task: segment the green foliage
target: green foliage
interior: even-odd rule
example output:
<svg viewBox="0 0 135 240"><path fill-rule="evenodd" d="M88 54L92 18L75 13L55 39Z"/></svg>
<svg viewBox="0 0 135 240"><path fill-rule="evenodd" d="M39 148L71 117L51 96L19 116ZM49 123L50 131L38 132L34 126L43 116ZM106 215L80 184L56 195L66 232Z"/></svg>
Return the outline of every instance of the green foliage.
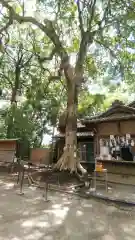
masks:
<svg viewBox="0 0 135 240"><path fill-rule="evenodd" d="M90 94L88 90L86 92L86 90L81 92L79 101L78 112L80 118L83 118L87 116L91 116L96 114L101 111L102 106L105 98L105 95L97 94Z"/></svg>
<svg viewBox="0 0 135 240"><path fill-rule="evenodd" d="M54 83L49 79L51 71L47 70L49 68L48 63L41 65L38 60L37 54L42 56L41 45L48 55L49 48L48 42L44 36L40 35L38 30L34 30L31 28L24 27L20 29L15 23L14 27L14 32L10 28L10 40L6 47L6 50L1 58L0 73L0 85L3 90L3 93L1 98L7 101L9 107L4 108L0 113L1 118L0 133L0 137L20 138L20 139L29 141L31 145L37 147L41 145L44 134L48 134L52 133L48 129L49 126L55 126L57 122L59 110L65 102L63 102L65 91L63 85L59 82ZM16 70L19 69L19 75ZM15 96L13 100L13 92ZM4 114L1 112L4 111Z"/></svg>
<svg viewBox="0 0 135 240"><path fill-rule="evenodd" d="M12 117L13 119L13 126L11 139L12 138L28 139L30 142L32 138L32 133L34 132L35 128L34 122L33 122L28 114L25 114L25 112L23 108L23 106L19 107L14 106L11 106L8 111L8 113L5 120L6 127L9 123L10 125L10 118L12 122Z"/></svg>

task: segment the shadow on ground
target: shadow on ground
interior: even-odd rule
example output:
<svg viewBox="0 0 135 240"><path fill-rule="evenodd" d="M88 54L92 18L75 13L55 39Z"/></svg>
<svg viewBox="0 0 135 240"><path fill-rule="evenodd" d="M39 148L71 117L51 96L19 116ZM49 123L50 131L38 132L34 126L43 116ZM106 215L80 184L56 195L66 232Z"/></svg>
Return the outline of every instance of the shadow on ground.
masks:
<svg viewBox="0 0 135 240"><path fill-rule="evenodd" d="M134 209L120 210L113 206L109 206L93 200L88 200L62 193L50 191L48 198L52 201L48 202L44 202L42 195L43 194L42 190L37 189L33 187L28 187L26 186L24 190L25 194L24 196L17 196L17 190L13 186L13 182L8 180L7 176L1 176L0 181L0 240L77 240L116 240L131 240L135 239L135 213Z"/></svg>

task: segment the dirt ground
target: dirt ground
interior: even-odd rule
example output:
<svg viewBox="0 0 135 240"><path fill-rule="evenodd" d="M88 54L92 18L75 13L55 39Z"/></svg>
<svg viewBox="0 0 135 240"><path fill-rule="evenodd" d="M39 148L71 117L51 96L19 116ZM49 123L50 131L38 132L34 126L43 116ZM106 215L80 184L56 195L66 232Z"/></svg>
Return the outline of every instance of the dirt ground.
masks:
<svg viewBox="0 0 135 240"><path fill-rule="evenodd" d="M135 240L135 209L130 209L122 210L112 206L110 206L94 200L87 200L62 193L51 191L50 190L48 198L52 201L46 203L43 199L42 194L43 194L42 190L37 189L25 186L25 196L17 196L17 189L13 189L13 182L5 181L6 177L1 176L0 179L0 240Z"/></svg>

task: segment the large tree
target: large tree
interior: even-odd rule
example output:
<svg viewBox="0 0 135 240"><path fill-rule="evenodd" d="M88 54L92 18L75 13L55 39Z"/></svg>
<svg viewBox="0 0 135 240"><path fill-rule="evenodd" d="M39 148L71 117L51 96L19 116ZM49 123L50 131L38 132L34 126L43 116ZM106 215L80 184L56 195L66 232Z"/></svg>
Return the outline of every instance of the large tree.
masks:
<svg viewBox="0 0 135 240"><path fill-rule="evenodd" d="M64 91L62 83L57 81L54 84L54 76L52 79L51 73L54 69L55 64L52 64L52 69L49 71L47 62L43 67L39 61L38 56L40 53L40 44L44 49L44 56L46 48L48 51L47 39L39 33L39 29L33 29L29 26L25 25L21 26L15 23L8 29L9 38L7 43L6 41L5 50L1 53L0 70L0 86L2 90L2 94L1 98L7 102L7 106L5 106L1 113L3 128L2 134L8 138L19 138L25 141L28 140L32 147L39 147L42 143L44 134L50 133L47 128L47 126L51 127L56 125L57 117L57 113L61 106L61 102L60 99L63 100Z"/></svg>
<svg viewBox="0 0 135 240"><path fill-rule="evenodd" d="M1 87L5 90L7 94L7 98L10 102L10 111L8 111L7 132L7 138L11 138L13 134L13 113L17 105L18 100L18 96L23 94L26 84L28 85L28 79L26 76L26 71L30 70L30 64L32 59L34 55L33 53L28 51L27 49L26 42L22 43L21 40L21 36L22 32L19 30L17 25L14 25L14 35L13 33L11 37L10 35L10 40L6 46L5 50L2 57L1 56L0 71L0 78L1 84L0 82ZM27 36L27 35L24 29L23 34Z"/></svg>
<svg viewBox="0 0 135 240"><path fill-rule="evenodd" d="M21 24L26 23L31 23L40 29L48 38L53 46L52 45L52 50L48 57L40 60L49 60L53 59L54 55L58 56L60 64L58 71L59 76L65 75L64 76L67 92L67 105L66 128L65 145L63 154L56 165L61 169L69 169L72 171L81 170L84 174L85 171L80 164L77 158L77 139L76 135L77 129L77 115L78 95L79 89L84 80L84 71L86 71L86 77L87 75L86 67L89 65L89 75L92 79L93 71L93 66L97 64L96 59L93 58L91 52L94 47L94 45L105 48L107 52L111 54L111 57L116 58L116 63L119 71L123 74L123 67L120 62L120 46L124 43L125 35L125 31L132 27L133 16L130 20L130 13L134 11L134 1L120 0L107 0L103 1L97 0L75 0L77 1L69 0L50 0L46 1L42 0L42 5L46 11L45 15L41 14L41 20L37 14L35 18L28 15L23 7L19 14L12 2L4 0L0 0L0 4L8 11L5 13L8 20L1 30L4 31L14 20ZM116 38L115 42L111 40L110 34L113 38L119 36L123 41ZM52 21L44 17L50 10L49 18L52 17ZM71 55L74 64L71 63Z"/></svg>

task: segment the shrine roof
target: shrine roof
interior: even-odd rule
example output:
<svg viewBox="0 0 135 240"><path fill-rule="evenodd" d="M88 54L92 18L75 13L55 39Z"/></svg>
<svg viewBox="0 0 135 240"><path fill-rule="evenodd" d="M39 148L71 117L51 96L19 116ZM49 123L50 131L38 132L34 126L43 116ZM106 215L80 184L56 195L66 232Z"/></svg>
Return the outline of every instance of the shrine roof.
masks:
<svg viewBox="0 0 135 240"><path fill-rule="evenodd" d="M105 122L119 120L123 119L124 120L135 119L135 108L132 107L128 105L124 105L124 103L120 101L116 100L112 103L112 104L110 108L106 111L97 115L92 117L88 117L82 120L82 124L94 123L101 122Z"/></svg>

